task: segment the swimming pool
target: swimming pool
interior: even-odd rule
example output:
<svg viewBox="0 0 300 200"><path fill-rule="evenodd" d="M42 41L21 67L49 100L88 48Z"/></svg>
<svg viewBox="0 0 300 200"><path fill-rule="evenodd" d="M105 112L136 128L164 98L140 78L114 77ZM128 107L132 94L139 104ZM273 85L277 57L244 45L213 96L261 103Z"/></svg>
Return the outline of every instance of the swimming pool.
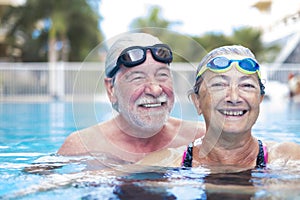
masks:
<svg viewBox="0 0 300 200"><path fill-rule="evenodd" d="M0 199L98 199L214 199L297 199L300 195L300 165L296 165L292 168L273 168L265 170L253 170L237 173L211 174L207 170L202 168L189 170L169 168L148 168L135 170L130 168L129 173L121 173L127 170L100 172L83 172L85 166L80 162L67 163L67 158L59 158L53 155L61 145L68 134L79 128L83 128L111 117L111 107L104 103L95 104L81 103L74 104L60 101L47 103L0 103L0 110ZM253 132L258 137L264 140L283 141L293 141L300 144L300 104L284 100L266 101L262 103L260 116ZM28 173L23 170L38 160L41 163L47 164L44 172L34 173ZM188 119L189 115L182 114L183 110L191 113L196 112L188 105L176 106L172 115ZM195 120L195 115L190 115L190 119ZM91 113L95 109L100 111ZM78 113L73 113L76 108Z"/></svg>

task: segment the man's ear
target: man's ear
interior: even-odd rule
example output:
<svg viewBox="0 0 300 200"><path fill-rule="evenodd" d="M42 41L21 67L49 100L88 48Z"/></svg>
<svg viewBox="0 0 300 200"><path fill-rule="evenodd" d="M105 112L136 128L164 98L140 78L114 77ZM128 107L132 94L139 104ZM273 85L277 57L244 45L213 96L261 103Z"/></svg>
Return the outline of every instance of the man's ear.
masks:
<svg viewBox="0 0 300 200"><path fill-rule="evenodd" d="M195 107L199 116L200 115L202 114L202 109L200 108L200 104L201 104L199 99L199 95L194 93L192 93L191 96L191 98Z"/></svg>
<svg viewBox="0 0 300 200"><path fill-rule="evenodd" d="M111 78L104 78L104 81L107 94L109 99L112 104L117 102L117 100L114 94L114 90L113 79Z"/></svg>

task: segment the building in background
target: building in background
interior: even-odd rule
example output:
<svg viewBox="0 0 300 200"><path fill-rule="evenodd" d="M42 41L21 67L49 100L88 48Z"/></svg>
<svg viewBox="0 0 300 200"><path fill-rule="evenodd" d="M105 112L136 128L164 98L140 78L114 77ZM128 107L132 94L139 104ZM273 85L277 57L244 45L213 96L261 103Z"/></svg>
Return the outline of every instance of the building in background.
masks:
<svg viewBox="0 0 300 200"><path fill-rule="evenodd" d="M281 51L274 62L276 64L287 63L300 63L300 0L258 0L253 6L257 8L262 14L262 18L260 21L260 27L263 31L264 35L263 36L264 43L269 44L279 44L281 47Z"/></svg>

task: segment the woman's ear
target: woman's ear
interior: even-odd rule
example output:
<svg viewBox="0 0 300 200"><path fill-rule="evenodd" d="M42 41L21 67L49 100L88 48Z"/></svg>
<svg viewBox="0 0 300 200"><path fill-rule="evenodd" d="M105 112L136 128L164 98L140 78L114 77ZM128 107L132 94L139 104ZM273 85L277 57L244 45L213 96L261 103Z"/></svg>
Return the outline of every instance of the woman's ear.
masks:
<svg viewBox="0 0 300 200"><path fill-rule="evenodd" d="M114 90L114 86L113 79L111 78L104 78L105 86L108 97L111 103L113 104L117 102L117 98L115 97Z"/></svg>
<svg viewBox="0 0 300 200"><path fill-rule="evenodd" d="M194 93L192 93L191 96L191 98L195 107L199 116L200 115L202 114L202 109L201 111L200 104L199 95Z"/></svg>
<svg viewBox="0 0 300 200"><path fill-rule="evenodd" d="M265 95L261 95L260 100L260 104L263 100Z"/></svg>

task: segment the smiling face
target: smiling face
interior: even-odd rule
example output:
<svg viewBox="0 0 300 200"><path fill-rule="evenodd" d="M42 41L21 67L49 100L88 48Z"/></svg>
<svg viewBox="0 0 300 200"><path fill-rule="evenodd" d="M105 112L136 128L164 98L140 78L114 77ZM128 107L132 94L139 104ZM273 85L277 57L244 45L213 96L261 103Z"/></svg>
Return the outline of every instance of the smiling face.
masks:
<svg viewBox="0 0 300 200"><path fill-rule="evenodd" d="M170 68L167 64L155 61L152 57L151 53L148 50L146 61L140 65L130 68L122 67L116 76L111 101L118 104L118 110L122 118L133 128L142 129L144 132L149 131L154 133L162 129L163 126L168 119L170 111L173 108L174 100L173 86Z"/></svg>
<svg viewBox="0 0 300 200"><path fill-rule="evenodd" d="M203 80L196 101L195 101L198 112L203 114L208 129L215 131L222 131L222 133L251 133L251 129L258 117L259 113L259 106L263 98L263 97L260 93L260 87L257 74L245 74L236 69L237 62L232 62L233 67L228 71L222 73L218 73L207 70L203 75ZM229 59L241 59L246 58L241 56L225 55Z"/></svg>

